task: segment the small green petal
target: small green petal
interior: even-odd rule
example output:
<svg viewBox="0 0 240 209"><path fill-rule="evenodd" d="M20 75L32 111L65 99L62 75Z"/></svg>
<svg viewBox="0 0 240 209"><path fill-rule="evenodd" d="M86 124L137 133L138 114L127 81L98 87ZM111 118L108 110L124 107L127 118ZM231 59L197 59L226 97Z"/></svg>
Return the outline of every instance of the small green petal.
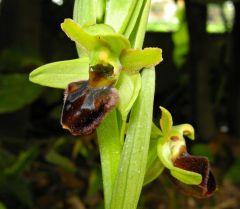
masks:
<svg viewBox="0 0 240 209"><path fill-rule="evenodd" d="M194 129L192 125L188 124L180 124L182 125L177 125L173 127L174 130L178 132L179 132L180 135L183 135L188 137L189 139L194 140L195 136Z"/></svg>
<svg viewBox="0 0 240 209"><path fill-rule="evenodd" d="M169 111L163 107L160 106L160 108L162 112L162 113L160 121L160 127L162 131L163 135L168 135L170 132L172 128L173 122L172 117Z"/></svg>
<svg viewBox="0 0 240 209"><path fill-rule="evenodd" d="M127 49L131 47L130 43L126 37L119 33L116 33L112 27L108 25L104 24L97 24L84 28L85 31L92 35L96 37L99 42L99 45L105 46L105 48L107 43L107 47L112 50L115 54L120 55L123 49Z"/></svg>
<svg viewBox="0 0 240 209"><path fill-rule="evenodd" d="M163 171L164 170L164 166L159 159L155 159L155 161L148 167L147 167L145 176L144 181L144 185L145 185L151 182L160 176L160 175Z"/></svg>
<svg viewBox="0 0 240 209"><path fill-rule="evenodd" d="M120 75L120 76L116 85L116 87L118 90L120 98L120 102L119 103L118 108L122 116L123 120L125 120L137 97L141 88L141 78L140 74L129 75L123 72Z"/></svg>
<svg viewBox="0 0 240 209"><path fill-rule="evenodd" d="M78 59L63 61L56 62L44 65L36 69L30 73L29 79L31 82L39 84L45 86L56 88L60 88L65 89L69 83L73 82L74 81L84 80L88 80L89 74L88 69L89 71L89 59L87 58L80 58L82 59Z"/></svg>
<svg viewBox="0 0 240 209"><path fill-rule="evenodd" d="M157 149L156 149L158 141L159 140L155 140L156 138L155 139L155 134L153 134L153 129L155 130L154 124L153 123L152 128L151 139L149 147L147 164L145 177L144 180L144 185L145 185L149 183L155 179L161 174L165 167L162 163L158 157L157 153ZM153 136L154 138L152 138ZM157 130L157 127L156 128ZM159 135L158 136L159 138Z"/></svg>
<svg viewBox="0 0 240 209"><path fill-rule="evenodd" d="M138 49L128 49L123 51L120 58L120 61L124 70L128 72L133 72L133 73L140 70L145 67L150 67L154 66L158 64L162 61L162 50L159 48L146 48L142 50Z"/></svg>

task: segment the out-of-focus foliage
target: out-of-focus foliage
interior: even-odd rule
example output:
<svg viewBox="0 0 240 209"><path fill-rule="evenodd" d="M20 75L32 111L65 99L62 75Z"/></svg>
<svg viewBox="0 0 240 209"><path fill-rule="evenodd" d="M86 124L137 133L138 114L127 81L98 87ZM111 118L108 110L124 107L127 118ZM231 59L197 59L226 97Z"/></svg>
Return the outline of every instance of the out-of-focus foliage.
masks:
<svg viewBox="0 0 240 209"><path fill-rule="evenodd" d="M6 209L6 208L3 203L0 202L0 209Z"/></svg>
<svg viewBox="0 0 240 209"><path fill-rule="evenodd" d="M19 47L12 47L5 49L0 52L0 64L1 62L0 70L6 71L4 70L9 69L11 69L14 73L14 70L28 66L39 65L43 64L39 57L35 55L30 51L22 49Z"/></svg>
<svg viewBox="0 0 240 209"><path fill-rule="evenodd" d="M1 97L0 104L0 113L5 113L15 111L23 107L28 104L29 104L39 97L43 90L43 88L37 85L31 84L28 80L28 75L24 74L20 74L14 73L16 74L2 75L0 77L0 99Z"/></svg>
<svg viewBox="0 0 240 209"><path fill-rule="evenodd" d="M221 4L227 1L230 1L228 0L190 0L192 1L203 4L213 3L217 4ZM230 0L233 2L239 2L239 0Z"/></svg>
<svg viewBox="0 0 240 209"><path fill-rule="evenodd" d="M30 166L36 157L38 153L38 151L37 147L33 146L33 147L28 149L28 150L20 152L17 156L3 149L0 149L0 160L1 158L0 165L1 172L0 175L0 193L2 193L6 195L7 196L13 196L13 197L18 199L22 204L29 207L33 204L32 193L30 189L30 187L26 178L22 175L25 171L29 169Z"/></svg>
<svg viewBox="0 0 240 209"><path fill-rule="evenodd" d="M174 43L174 46L173 57L175 65L179 68L185 63L189 49L189 37L186 19L185 16L185 10L184 8L180 8L177 13L177 17L179 18L180 22L178 30L176 31L172 34L172 38Z"/></svg>
<svg viewBox="0 0 240 209"><path fill-rule="evenodd" d="M240 158L238 158L234 161L236 162L231 166L226 175L226 178L232 180L233 182L240 183L240 177L239 173L240 169Z"/></svg>

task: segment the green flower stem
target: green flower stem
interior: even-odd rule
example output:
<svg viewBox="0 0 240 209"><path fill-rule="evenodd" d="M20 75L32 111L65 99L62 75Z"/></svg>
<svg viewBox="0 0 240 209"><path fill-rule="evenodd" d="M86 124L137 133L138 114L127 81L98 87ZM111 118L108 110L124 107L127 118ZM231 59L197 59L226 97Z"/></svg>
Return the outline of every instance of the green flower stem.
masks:
<svg viewBox="0 0 240 209"><path fill-rule="evenodd" d="M118 168L121 150L122 150L122 145L120 144L119 137L119 131L116 113L116 110L113 110L105 119L101 125L97 130L98 140L100 152L103 180L104 195L105 203L105 209L108 209L110 204L113 187Z"/></svg>
<svg viewBox="0 0 240 209"><path fill-rule="evenodd" d="M124 146L122 153L119 167L112 197L111 205L110 209L136 209L144 179L147 161L149 143L151 131L152 123L152 119L153 101L155 85L155 72L154 68L150 69L147 69L142 72L142 87L140 91L139 95L132 109L126 138Z"/></svg>
<svg viewBox="0 0 240 209"><path fill-rule="evenodd" d="M138 97L132 108L126 137L117 175L114 187L110 209L135 209L137 206L142 188L145 174L148 155L148 151L152 124L152 120L153 102L155 86L155 72L154 68L142 70L142 87ZM131 35L132 40L131 45L135 48L141 48L142 46L145 33L150 4L151 0L145 0L142 9L139 15L139 24L136 25ZM122 129L125 125L123 122Z"/></svg>

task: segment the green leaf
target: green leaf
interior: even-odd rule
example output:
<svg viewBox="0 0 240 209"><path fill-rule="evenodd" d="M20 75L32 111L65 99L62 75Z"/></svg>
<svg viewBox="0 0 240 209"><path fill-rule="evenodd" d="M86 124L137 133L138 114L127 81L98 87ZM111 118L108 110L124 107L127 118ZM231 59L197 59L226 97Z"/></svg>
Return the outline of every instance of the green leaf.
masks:
<svg viewBox="0 0 240 209"><path fill-rule="evenodd" d="M123 51L120 57L120 61L124 70L130 72L130 73L133 72L133 73L140 70L145 67L150 68L148 67L152 67L158 64L162 61L162 53L161 49L157 48L146 48L142 50L140 50L128 49Z"/></svg>
<svg viewBox="0 0 240 209"><path fill-rule="evenodd" d="M65 89L70 82L82 80L87 80L89 76L89 59L87 58L80 58L82 59L78 59L63 61L56 62L44 65L38 68L31 72L29 78L31 82L39 84L45 86Z"/></svg>
<svg viewBox="0 0 240 209"><path fill-rule="evenodd" d="M129 122L128 128L124 145L119 166L119 171L117 175L114 187L111 204L111 208L118 209L132 209L136 208L142 187L144 179L147 161L149 144L152 124L152 117L153 105L155 73L154 69L147 69L142 72L142 87L140 91L139 95L136 101L133 106L130 117Z"/></svg>
<svg viewBox="0 0 240 209"><path fill-rule="evenodd" d="M116 110L112 110L107 116L101 124L99 128L97 128L98 141L99 145L101 161L103 177L104 196L105 202L105 208L108 209L110 208L110 203L113 191L113 190L115 179L117 175L119 162L122 148L122 146L119 139L119 130L118 126Z"/></svg>
<svg viewBox="0 0 240 209"><path fill-rule="evenodd" d="M127 0L129 1L123 0L113 0L109 1L106 12L105 21L105 23L112 26L117 32L122 33L125 31L128 24L128 22L129 22L135 7L138 2L137 0Z"/></svg>
<svg viewBox="0 0 240 209"><path fill-rule="evenodd" d="M0 179L0 189L7 197L10 196L17 199L19 202L23 207L24 208L32 208L33 204L33 199L31 190L29 182L21 176L17 178L10 178ZM1 181L2 180L4 181ZM27 207L24 207L25 206Z"/></svg>
<svg viewBox="0 0 240 209"><path fill-rule="evenodd" d="M1 75L0 78L0 113L7 113L12 112L18 110L22 108L26 105L31 103L38 98L41 94L43 90L43 88L39 86L33 84L28 81L28 75L22 74L11 74L9 75Z"/></svg>
<svg viewBox="0 0 240 209"><path fill-rule="evenodd" d="M100 12L97 9L98 3L97 5L95 0L75 0L74 7L73 16L74 20L82 26L87 26L91 25L96 24L96 20L97 16L96 12Z"/></svg>
<svg viewBox="0 0 240 209"><path fill-rule="evenodd" d="M116 87L118 90L120 98L120 102L119 103L118 108L121 114L124 121L126 120L127 116L135 101L139 93L139 91L141 87L141 77L139 73L133 75L129 75L123 72L120 75L120 76L116 85Z"/></svg>
<svg viewBox="0 0 240 209"><path fill-rule="evenodd" d="M137 20L142 14L141 12L140 12L144 4L143 5L144 1L145 0L138 0L138 1L134 8L128 23L126 27L125 31L122 32L125 36L129 38L136 24Z"/></svg>
<svg viewBox="0 0 240 209"><path fill-rule="evenodd" d="M145 35L147 24L149 13L151 2L151 0L144 0L144 3L142 8L139 14L142 14L140 15L139 15L135 26L129 38L131 44L133 48L138 48L138 49L142 48L143 43Z"/></svg>
<svg viewBox="0 0 240 209"><path fill-rule="evenodd" d="M162 131L163 135L168 135L170 132L172 128L173 122L172 117L169 111L163 107L160 106L161 111L162 113L160 121L160 127Z"/></svg>
<svg viewBox="0 0 240 209"><path fill-rule="evenodd" d="M103 23L104 19L104 16L106 8L106 0L97 0L96 5L97 3L97 23Z"/></svg>

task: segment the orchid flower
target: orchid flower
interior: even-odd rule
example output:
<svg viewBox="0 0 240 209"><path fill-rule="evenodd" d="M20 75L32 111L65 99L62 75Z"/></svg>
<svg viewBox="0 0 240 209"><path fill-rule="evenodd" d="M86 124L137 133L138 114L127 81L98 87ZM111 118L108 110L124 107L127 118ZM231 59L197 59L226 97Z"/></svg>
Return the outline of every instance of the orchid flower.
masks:
<svg viewBox="0 0 240 209"><path fill-rule="evenodd" d="M185 193L199 198L210 197L216 189L216 183L213 175L210 169L209 161L206 157L190 155L187 150L185 139L186 137L194 141L194 131L193 127L189 124L184 124L173 126L173 122L171 114L165 108L161 107L162 115L160 121L160 128L158 137L157 142L155 139L155 150L157 146L157 150L156 154L158 157L157 159L161 161L157 163L159 167L158 169L159 175L165 168L165 172L171 181Z"/></svg>

